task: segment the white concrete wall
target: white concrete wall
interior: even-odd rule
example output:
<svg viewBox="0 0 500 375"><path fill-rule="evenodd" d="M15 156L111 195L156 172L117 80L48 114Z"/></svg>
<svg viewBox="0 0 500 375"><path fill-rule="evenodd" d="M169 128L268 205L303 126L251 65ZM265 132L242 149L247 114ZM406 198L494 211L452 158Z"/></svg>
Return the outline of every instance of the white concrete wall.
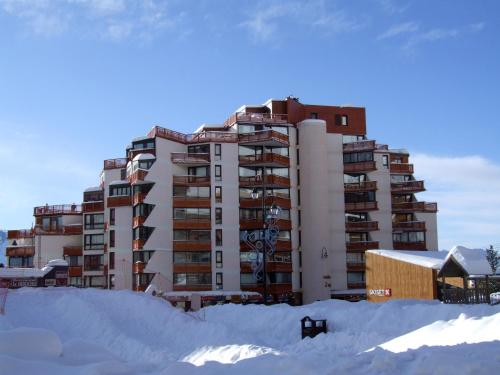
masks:
<svg viewBox="0 0 500 375"><path fill-rule="evenodd" d="M438 238L437 225L437 213L425 213L417 212L415 215L417 221L425 221L426 225L426 245L428 250L439 250Z"/></svg>
<svg viewBox="0 0 500 375"><path fill-rule="evenodd" d="M35 242L35 247L34 266L39 268L45 266L49 260L58 259L64 259L63 254L63 248L66 246L80 246L82 242L82 235L36 235L34 240Z"/></svg>
<svg viewBox="0 0 500 375"><path fill-rule="evenodd" d="M383 166L383 155L388 155L388 153L384 153L374 152L374 158L377 170L367 173L368 179L371 181L377 181L377 185L376 198L378 206L378 210L374 211L369 211L370 219L378 222L379 230L370 232L371 237L373 241L379 241L379 248L384 249L393 249L392 232L392 212L390 172L389 166Z"/></svg>

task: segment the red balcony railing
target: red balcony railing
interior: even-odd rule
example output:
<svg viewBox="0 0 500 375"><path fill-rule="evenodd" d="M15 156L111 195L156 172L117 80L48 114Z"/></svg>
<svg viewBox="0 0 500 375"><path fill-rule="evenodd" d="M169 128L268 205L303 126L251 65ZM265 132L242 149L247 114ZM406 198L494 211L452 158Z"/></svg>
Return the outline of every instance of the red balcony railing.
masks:
<svg viewBox="0 0 500 375"><path fill-rule="evenodd" d="M173 250L176 251L211 251L211 241L209 240L198 241L194 240L188 241L178 241L174 240L173 243Z"/></svg>
<svg viewBox="0 0 500 375"><path fill-rule="evenodd" d="M188 175L184 176L173 176L173 184L176 185L197 186L210 186L210 176L197 176Z"/></svg>
<svg viewBox="0 0 500 375"><path fill-rule="evenodd" d="M277 154L271 153L265 153L267 154L255 155L239 156L239 161L240 165L265 165L276 166L280 167L281 166L285 167L289 166L290 162L289 157Z"/></svg>
<svg viewBox="0 0 500 375"><path fill-rule="evenodd" d="M211 202L210 198L200 197L186 197L177 196L173 197L173 206L174 208L178 207L187 208L207 208L211 207Z"/></svg>
<svg viewBox="0 0 500 375"><path fill-rule="evenodd" d="M345 203L345 210L348 211L363 211L376 210L378 209L378 205L376 201L372 202L361 202L349 203Z"/></svg>
<svg viewBox="0 0 500 375"><path fill-rule="evenodd" d="M16 246L14 247L7 247L5 253L6 256L10 257L14 257L18 256L21 257L25 257L34 256L35 252L35 247L33 246Z"/></svg>
<svg viewBox="0 0 500 375"><path fill-rule="evenodd" d="M140 240L133 240L132 246L133 250L139 250L143 249L145 242L146 241L142 240L138 239Z"/></svg>
<svg viewBox="0 0 500 375"><path fill-rule="evenodd" d="M373 150L376 148L375 141L371 140L363 140L365 141L360 141L356 142L348 143L343 144L343 151L346 152L351 152L364 151Z"/></svg>
<svg viewBox="0 0 500 375"><path fill-rule="evenodd" d="M145 200L146 195L145 193L137 192L139 193L135 193L132 198L132 204L135 205L139 204L144 203L144 198Z"/></svg>
<svg viewBox="0 0 500 375"><path fill-rule="evenodd" d="M182 153L178 152L176 153L171 153L171 161L176 164L209 164L210 162L210 154L206 153L205 154L201 153Z"/></svg>
<svg viewBox="0 0 500 375"><path fill-rule="evenodd" d="M396 231L406 231L410 230L415 231L424 231L426 230L426 226L424 221L411 221L407 222L399 222L393 223L393 230Z"/></svg>
<svg viewBox="0 0 500 375"><path fill-rule="evenodd" d="M73 205L54 205L50 206L46 205L47 206L34 207L34 216L50 215L71 214L76 214L78 215L82 213L82 209L81 205L71 204Z"/></svg>
<svg viewBox="0 0 500 375"><path fill-rule="evenodd" d="M244 230L248 230L263 229L264 227L264 223L262 219L258 220L254 219L240 219L240 229ZM282 219L278 220L277 225L279 226L280 230L291 230L292 224L291 220L287 220Z"/></svg>
<svg viewBox="0 0 500 375"><path fill-rule="evenodd" d="M107 207L111 208L115 207L130 206L132 205L132 198L129 196L111 196L107 198Z"/></svg>
<svg viewBox="0 0 500 375"><path fill-rule="evenodd" d="M79 235L83 233L83 225L81 224L76 224L74 225L68 225L63 227L63 234L68 235Z"/></svg>
<svg viewBox="0 0 500 375"><path fill-rule="evenodd" d="M362 181L364 182L352 183L345 183L344 186L345 192L355 192L370 191L377 190L377 181Z"/></svg>
<svg viewBox="0 0 500 375"><path fill-rule="evenodd" d="M192 218L190 219L174 219L173 222L173 229L210 229L211 227L211 220L209 219L198 219Z"/></svg>
<svg viewBox="0 0 500 375"><path fill-rule="evenodd" d="M269 206L276 205L283 209L287 209L291 208L291 202L290 198L281 197L277 196L267 196L264 201L265 206ZM250 198L240 198L240 208L262 208L262 198L258 198L254 199Z"/></svg>
<svg viewBox="0 0 500 375"><path fill-rule="evenodd" d="M427 250L425 241L422 241L418 242L394 242L393 244L394 250L413 250L422 251Z"/></svg>
<svg viewBox="0 0 500 375"><path fill-rule="evenodd" d="M359 241L355 242L346 242L346 247L347 251L363 251L371 249L378 249L379 247L379 242L377 241Z"/></svg>
<svg viewBox="0 0 500 375"><path fill-rule="evenodd" d="M104 169L107 170L114 169L125 168L127 164L128 160L127 158L119 158L115 159L112 159L104 160Z"/></svg>
<svg viewBox="0 0 500 375"><path fill-rule="evenodd" d="M83 272L82 268L84 268L81 266L69 266L68 269L68 276L71 277L81 277Z"/></svg>
<svg viewBox="0 0 500 375"><path fill-rule="evenodd" d="M346 231L349 232L358 232L375 231L379 230L378 222L376 221L362 221L360 222L346 222Z"/></svg>
<svg viewBox="0 0 500 375"><path fill-rule="evenodd" d="M63 255L66 256L82 256L83 254L83 250L82 246L64 246L63 249Z"/></svg>
<svg viewBox="0 0 500 375"><path fill-rule="evenodd" d="M127 177L128 180L130 184L134 184L140 181L144 181L148 173L148 170L138 169Z"/></svg>
<svg viewBox="0 0 500 375"><path fill-rule="evenodd" d="M397 173L412 174L414 171L413 164L403 163L391 163L390 166L390 172L393 173Z"/></svg>
<svg viewBox="0 0 500 375"><path fill-rule="evenodd" d="M211 131L192 134L186 134L178 132L168 129L162 127L156 126L148 133L148 137L152 138L154 137L158 137L174 141L185 144L206 143L212 142L229 143L233 143L238 141L238 137L237 133L233 132L213 132Z"/></svg>
<svg viewBox="0 0 500 375"><path fill-rule="evenodd" d="M411 193L420 192L425 190L424 185L424 181L404 181L406 182L391 183L391 191L394 193Z"/></svg>
<svg viewBox="0 0 500 375"><path fill-rule="evenodd" d="M263 131L254 132L248 133L242 133L238 135L239 143L248 144L252 143L263 144L274 143L285 146L289 145L289 139L288 135L272 130L265 130Z"/></svg>
<svg viewBox="0 0 500 375"><path fill-rule="evenodd" d="M364 161L366 162L346 163L344 165L344 171L347 172L366 172L376 170L376 166L374 161Z"/></svg>
<svg viewBox="0 0 500 375"><path fill-rule="evenodd" d="M288 116L285 114L279 114L257 113L251 113L237 112L232 115L226 120L224 122L224 127L229 127L238 122L244 123L271 124L286 124L288 120Z"/></svg>
<svg viewBox="0 0 500 375"><path fill-rule="evenodd" d="M430 213L437 212L437 203L419 202L392 202L392 208L393 212L426 212Z"/></svg>
<svg viewBox="0 0 500 375"><path fill-rule="evenodd" d="M146 219L146 217L142 216L137 216L133 217L133 228L135 228L143 225Z"/></svg>
<svg viewBox="0 0 500 375"><path fill-rule="evenodd" d="M267 175L263 178L259 175L257 176L240 176L239 181L241 186L249 186L251 187L256 186L260 186L265 185L269 187L275 186L276 187L290 187L290 179L286 177L275 175Z"/></svg>
<svg viewBox="0 0 500 375"><path fill-rule="evenodd" d="M24 229L20 230L9 230L7 233L7 237L8 239L12 239L29 238L34 236L34 230L32 229Z"/></svg>
<svg viewBox="0 0 500 375"><path fill-rule="evenodd" d="M104 211L104 202L102 201L97 201L93 202L86 202L82 203L82 211L85 213L95 212L99 212Z"/></svg>
<svg viewBox="0 0 500 375"><path fill-rule="evenodd" d="M276 244L276 250L279 251L291 251L292 249L292 244L290 240L278 240ZM249 245L242 241L240 243L240 249L241 251L245 251L252 250Z"/></svg>

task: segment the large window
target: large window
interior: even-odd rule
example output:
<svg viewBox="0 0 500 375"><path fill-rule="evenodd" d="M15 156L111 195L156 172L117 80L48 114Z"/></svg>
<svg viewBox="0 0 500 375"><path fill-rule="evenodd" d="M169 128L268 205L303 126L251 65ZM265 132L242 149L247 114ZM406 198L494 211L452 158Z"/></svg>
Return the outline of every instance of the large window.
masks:
<svg viewBox="0 0 500 375"><path fill-rule="evenodd" d="M104 199L104 192L101 190L97 190L99 191L90 191L84 192L84 202L90 202L99 201L103 201Z"/></svg>
<svg viewBox="0 0 500 375"><path fill-rule="evenodd" d="M394 183L405 182L414 180L412 175L397 175L391 174L391 182Z"/></svg>
<svg viewBox="0 0 500 375"><path fill-rule="evenodd" d="M211 285L211 273L174 273L174 279L173 281L174 285Z"/></svg>
<svg viewBox="0 0 500 375"><path fill-rule="evenodd" d="M215 207L215 224L222 224L222 209L221 207L217 207L216 209Z"/></svg>
<svg viewBox="0 0 500 375"><path fill-rule="evenodd" d="M220 165L215 165L215 180L217 181L221 181L222 179L222 166Z"/></svg>
<svg viewBox="0 0 500 375"><path fill-rule="evenodd" d="M29 268L33 267L33 257L22 257L11 256L9 259L8 266L11 267L25 268Z"/></svg>
<svg viewBox="0 0 500 375"><path fill-rule="evenodd" d="M210 208L174 208L174 220L210 220Z"/></svg>
<svg viewBox="0 0 500 375"><path fill-rule="evenodd" d="M221 144L215 144L215 159L216 161L221 160Z"/></svg>
<svg viewBox="0 0 500 375"><path fill-rule="evenodd" d="M364 272L348 272L347 275L347 282L350 284L360 284L365 283L365 276Z"/></svg>
<svg viewBox="0 0 500 375"><path fill-rule="evenodd" d="M112 185L108 188L110 189L109 195L110 193L110 196L130 196L130 185Z"/></svg>
<svg viewBox="0 0 500 375"><path fill-rule="evenodd" d="M364 222L369 221L368 213L345 213L345 218L346 222Z"/></svg>
<svg viewBox="0 0 500 375"><path fill-rule="evenodd" d="M87 271L99 271L103 270L104 264L104 256L102 255L85 255L84 258L84 270Z"/></svg>
<svg viewBox="0 0 500 375"><path fill-rule="evenodd" d="M222 229L216 229L215 234L216 234L215 245L218 246L222 246L223 244L223 240Z"/></svg>
<svg viewBox="0 0 500 375"><path fill-rule="evenodd" d="M396 242L414 243L419 242L424 242L425 240L425 232L404 232L402 233L393 233L393 241Z"/></svg>
<svg viewBox="0 0 500 375"><path fill-rule="evenodd" d="M178 186L174 186L174 188L173 193L174 197L193 198L209 198L210 196L210 187L192 187Z"/></svg>
<svg viewBox="0 0 500 375"><path fill-rule="evenodd" d="M373 152L371 151L366 152L345 153L344 156L344 163L353 163L369 161L373 161Z"/></svg>
<svg viewBox="0 0 500 375"><path fill-rule="evenodd" d="M141 216L147 217L150 214L154 207L154 205L141 203L133 207L133 215L134 217Z"/></svg>
<svg viewBox="0 0 500 375"><path fill-rule="evenodd" d="M346 233L346 241L349 242L365 242L369 241L369 237L368 233L364 232L349 232L351 233Z"/></svg>
<svg viewBox="0 0 500 375"><path fill-rule="evenodd" d="M216 186L215 189L215 199L216 203L221 203L222 201L222 187L220 186Z"/></svg>
<svg viewBox="0 0 500 375"><path fill-rule="evenodd" d="M363 253L346 253L346 261L347 263L358 264L364 264L365 262L365 254Z"/></svg>
<svg viewBox="0 0 500 375"><path fill-rule="evenodd" d="M155 148L155 144L154 139L150 139L146 140L133 142L132 147L134 150L143 149L153 149Z"/></svg>
<svg viewBox="0 0 500 375"><path fill-rule="evenodd" d="M144 250L142 251L133 251L133 261L134 263L139 262L146 263L150 260L154 253L154 251Z"/></svg>
<svg viewBox="0 0 500 375"><path fill-rule="evenodd" d="M85 214L84 216L85 224L85 229L87 230L102 229L104 228L104 214Z"/></svg>
<svg viewBox="0 0 500 375"><path fill-rule="evenodd" d="M364 174L344 174L344 183L358 183L366 181L366 175Z"/></svg>
<svg viewBox="0 0 500 375"><path fill-rule="evenodd" d="M61 230L63 227L63 221L62 216L53 216L49 217L43 217L42 220L42 229L46 231L54 231Z"/></svg>
<svg viewBox="0 0 500 375"><path fill-rule="evenodd" d="M240 209L240 219L243 220L262 220L263 216L262 209ZM290 220L290 210L286 209L281 209L279 215L279 219L282 220ZM269 208L270 207L266 207L266 215Z"/></svg>
<svg viewBox="0 0 500 375"><path fill-rule="evenodd" d="M211 260L211 252L191 252L193 251L185 252L179 252L175 251L174 254L174 263L178 264L195 263L201 263L210 264Z"/></svg>
<svg viewBox="0 0 500 375"><path fill-rule="evenodd" d="M258 283L257 282L254 277L253 273L241 273L240 276L240 283L243 285L254 284Z"/></svg>
<svg viewBox="0 0 500 375"><path fill-rule="evenodd" d="M82 256L64 256L65 260L68 262L68 266L72 266L73 267L78 266L82 266Z"/></svg>
<svg viewBox="0 0 500 375"><path fill-rule="evenodd" d="M274 273L269 273L269 279L270 283L277 284L287 284L292 283L292 274L290 273L276 272Z"/></svg>
<svg viewBox="0 0 500 375"><path fill-rule="evenodd" d="M174 237L174 241L199 241L203 242L206 241L210 241L211 237L211 232L206 230L175 230L173 231Z"/></svg>
<svg viewBox="0 0 500 375"><path fill-rule="evenodd" d="M102 250L104 247L104 234L92 234L88 235L84 235L84 249L87 250Z"/></svg>
<svg viewBox="0 0 500 375"><path fill-rule="evenodd" d="M133 239L136 240L140 240L147 241L147 240L153 231L154 229L153 227L149 227L141 226L134 229L133 230Z"/></svg>
<svg viewBox="0 0 500 375"><path fill-rule="evenodd" d="M208 144L204 144L202 145L194 145L188 146L188 153L199 154L209 154L210 152L210 145Z"/></svg>
<svg viewBox="0 0 500 375"><path fill-rule="evenodd" d="M376 195L374 191L370 191L366 192L355 192L345 193L345 203L353 203L368 202L372 202L376 201Z"/></svg>

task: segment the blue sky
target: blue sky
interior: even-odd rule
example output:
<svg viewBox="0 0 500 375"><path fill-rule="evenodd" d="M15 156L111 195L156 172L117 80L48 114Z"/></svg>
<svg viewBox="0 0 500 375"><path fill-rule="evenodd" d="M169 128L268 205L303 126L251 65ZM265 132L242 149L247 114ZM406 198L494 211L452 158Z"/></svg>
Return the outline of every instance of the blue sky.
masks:
<svg viewBox="0 0 500 375"><path fill-rule="evenodd" d="M80 202L82 188L96 185L103 159L123 156L126 144L134 137L145 134L155 123L189 133L203 123L219 123L242 104L260 103L271 97L298 96L304 103L365 105L370 137L395 148L406 147L412 154L417 176L426 179L428 191L419 195L420 199L437 200L440 205L439 224L441 248L458 243L476 247L500 242L500 227L496 211L500 206L500 164L498 116L500 77L500 31L499 22L500 4L496 1L399 1L381 0L349 1L312 1L67 0L0 0L0 156L5 164L0 183L0 228L30 227L33 205Z"/></svg>

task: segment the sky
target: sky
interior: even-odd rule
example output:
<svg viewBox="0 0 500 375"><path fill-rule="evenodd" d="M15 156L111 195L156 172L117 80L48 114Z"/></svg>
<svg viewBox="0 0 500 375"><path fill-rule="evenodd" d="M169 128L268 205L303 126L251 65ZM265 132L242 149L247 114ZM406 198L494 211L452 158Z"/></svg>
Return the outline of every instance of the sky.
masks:
<svg viewBox="0 0 500 375"><path fill-rule="evenodd" d="M355 105L366 107L368 136L380 143L409 150L417 178L425 178L427 191L416 196L420 199L439 203L438 225L440 249L457 244L480 247L500 242L500 226L496 210L500 208L500 163L498 115L500 76L500 1L402 1L380 0L348 1L140 0L0 0L0 158L5 166L0 177L0 229L31 227L33 207L37 205L80 202L83 188L97 185L103 159L124 157L124 149L133 137L145 135L154 124L189 133L203 123L219 124L242 104L257 104L269 99L294 95L306 104Z"/></svg>

